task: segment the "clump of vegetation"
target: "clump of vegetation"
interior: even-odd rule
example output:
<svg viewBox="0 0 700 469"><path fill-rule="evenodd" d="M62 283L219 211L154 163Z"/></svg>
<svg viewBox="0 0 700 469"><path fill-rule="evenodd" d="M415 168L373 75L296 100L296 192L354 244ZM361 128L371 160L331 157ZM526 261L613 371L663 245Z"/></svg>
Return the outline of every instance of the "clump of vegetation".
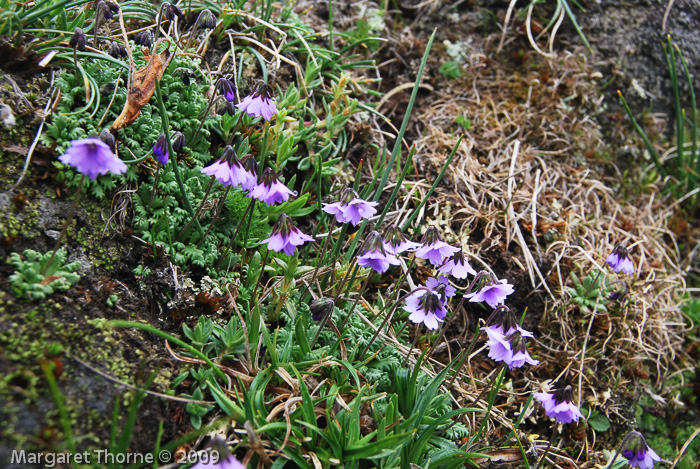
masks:
<svg viewBox="0 0 700 469"><path fill-rule="evenodd" d="M53 257L51 252L44 254L28 249L21 255L17 253L11 253L8 263L12 263L16 270L10 277L12 287L18 298L32 301L41 300L57 291L66 291L81 278L75 272L80 266L80 261L65 264L67 256L65 249L60 249Z"/></svg>

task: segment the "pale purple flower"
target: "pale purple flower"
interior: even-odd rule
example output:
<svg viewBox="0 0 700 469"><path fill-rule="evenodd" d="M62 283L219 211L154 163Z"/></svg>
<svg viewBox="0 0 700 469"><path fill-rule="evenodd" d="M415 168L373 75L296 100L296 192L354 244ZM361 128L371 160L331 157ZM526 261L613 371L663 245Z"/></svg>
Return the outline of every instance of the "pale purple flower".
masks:
<svg viewBox="0 0 700 469"><path fill-rule="evenodd" d="M399 261L394 254L386 251L383 246L383 241L380 235L376 231L372 231L368 235L361 249L361 253L358 257L358 266L371 268L380 274L385 272L389 269L390 265L400 265Z"/></svg>
<svg viewBox="0 0 700 469"><path fill-rule="evenodd" d="M278 113L275 102L275 98L271 96L267 85L263 85L258 88L258 90L245 97L242 102L235 106L245 112L250 116L256 118L261 116L267 121L271 120L272 116Z"/></svg>
<svg viewBox="0 0 700 469"><path fill-rule="evenodd" d="M482 287L478 292L474 292L466 295L470 302L485 302L494 308L504 303L506 297L514 292L514 287L507 282L507 280L496 280L494 279Z"/></svg>
<svg viewBox="0 0 700 469"><path fill-rule="evenodd" d="M283 213L278 218L277 222L270 237L260 242L266 243L268 249L277 252L283 251L290 256L296 251L297 247L309 241L313 242L314 238L303 233L295 227L290 217Z"/></svg>
<svg viewBox="0 0 700 469"><path fill-rule="evenodd" d="M449 298L454 296L456 292L455 288L449 285L449 279L445 276L441 276L438 278L431 277L427 279L426 283L426 287L432 291L438 294L443 302Z"/></svg>
<svg viewBox="0 0 700 469"><path fill-rule="evenodd" d="M461 279L466 279L469 274L476 276L477 273L470 265L464 256L462 248L460 248L453 256L453 257L447 260L438 270L442 273L451 275L456 278Z"/></svg>
<svg viewBox="0 0 700 469"><path fill-rule="evenodd" d="M222 458L219 462L215 462L211 456L207 462L200 462L191 467L190 469L246 469L246 467L235 458L231 455L227 456L229 457Z"/></svg>
<svg viewBox="0 0 700 469"><path fill-rule="evenodd" d="M165 134L161 134L158 138L152 150L153 154L157 157L157 161L162 165L166 165L169 159L169 155L168 146Z"/></svg>
<svg viewBox="0 0 700 469"><path fill-rule="evenodd" d="M622 454L628 461L630 467L638 467L641 469L652 469L656 462L660 461L661 459L655 451L648 446L644 437L640 432L633 432L628 439Z"/></svg>
<svg viewBox="0 0 700 469"><path fill-rule="evenodd" d="M618 244L607 258L605 262L612 268L615 273L621 272L627 275L634 275L634 265L628 255L628 252L625 247Z"/></svg>
<svg viewBox="0 0 700 469"><path fill-rule="evenodd" d="M424 323L427 329L434 330L438 328L438 323L443 321L447 313L446 309L438 294L423 288L421 288L410 295L406 298L404 309L411 313L408 319L415 323Z"/></svg>
<svg viewBox="0 0 700 469"><path fill-rule="evenodd" d="M241 186L244 184L248 184L250 176L236 157L233 148L227 145L220 159L211 165L202 169L201 172L207 175L214 176L224 186Z"/></svg>
<svg viewBox="0 0 700 469"><path fill-rule="evenodd" d="M74 167L81 173L87 176L92 180L96 179L98 175L103 175L108 173L121 174L127 171L127 166L111 150L109 146L98 138L86 138L84 139L71 141L71 147L69 147L64 155L59 156L59 160L63 163Z"/></svg>
<svg viewBox="0 0 700 469"><path fill-rule="evenodd" d="M567 424L584 418L578 407L573 403L572 390L571 386L565 386L567 387L556 390L551 393L534 393L534 396L541 402L547 416L551 418L555 418L559 423Z"/></svg>
<svg viewBox="0 0 700 469"><path fill-rule="evenodd" d="M242 183L241 187L245 190L252 191L257 184L258 180L257 176L258 172L258 167L257 162L253 156L249 154L244 157L241 161L243 167L246 173L245 181Z"/></svg>
<svg viewBox="0 0 700 469"><path fill-rule="evenodd" d="M436 228L432 226L429 226L422 240L422 246L418 248L415 252L416 257L427 260L436 267L442 265L445 260L461 249L452 246L442 241Z"/></svg>
<svg viewBox="0 0 700 469"><path fill-rule="evenodd" d="M332 214L336 216L336 221L340 223L349 223L356 227L362 219L367 219L374 215L378 211L374 208L379 202L368 202L360 198L356 191L351 188L346 188L341 195L341 200L337 202L328 204L323 204L322 210L327 213Z"/></svg>
<svg viewBox="0 0 700 469"><path fill-rule="evenodd" d="M492 328L484 328L489 338L486 345L489 346L489 357L497 361L502 361L508 365L510 369L518 368L524 365L526 362L535 366L540 362L531 358L526 348L526 344L522 334L518 330L508 335L504 335Z"/></svg>
<svg viewBox="0 0 700 469"><path fill-rule="evenodd" d="M261 180L247 196L262 201L268 205L274 205L288 200L290 195L295 193L288 188L278 179L276 173L269 167L263 172Z"/></svg>
<svg viewBox="0 0 700 469"><path fill-rule="evenodd" d="M387 252L391 252L397 255L406 251L414 251L420 247L420 243L413 242L407 239L399 228L394 225L386 230L385 237L384 247Z"/></svg>

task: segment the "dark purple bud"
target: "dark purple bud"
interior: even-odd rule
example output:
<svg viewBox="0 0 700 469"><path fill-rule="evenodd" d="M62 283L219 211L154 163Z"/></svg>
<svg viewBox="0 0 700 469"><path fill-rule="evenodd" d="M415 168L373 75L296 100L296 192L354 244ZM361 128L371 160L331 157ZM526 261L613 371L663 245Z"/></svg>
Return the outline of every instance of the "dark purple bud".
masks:
<svg viewBox="0 0 700 469"><path fill-rule="evenodd" d="M217 114L221 116L222 116L227 113L230 117L231 116L235 115L236 111L236 107L234 102L232 101L225 101L227 102L221 104L217 109Z"/></svg>
<svg viewBox="0 0 700 469"><path fill-rule="evenodd" d="M195 78L196 74L192 71L188 69L183 69L180 74L182 81L185 86L189 86L191 83L191 79Z"/></svg>
<svg viewBox="0 0 700 469"><path fill-rule="evenodd" d="M325 297L321 297L316 299L315 299L310 303L309 308L312 315L312 319L315 321L320 321L333 312L334 306L334 302L332 299Z"/></svg>
<svg viewBox="0 0 700 469"><path fill-rule="evenodd" d="M181 9L175 5L171 4L167 2L163 2L163 16L167 19L171 21L177 16L181 20L183 19L184 15Z"/></svg>
<svg viewBox="0 0 700 469"><path fill-rule="evenodd" d="M168 147L168 143L165 134L161 134L158 138L152 150L154 155L156 156L159 163L163 165L167 164L169 158Z"/></svg>
<svg viewBox="0 0 700 469"><path fill-rule="evenodd" d="M111 46L109 51L109 55L116 58L122 57L126 57L127 55L126 47L120 44L115 41L112 41Z"/></svg>
<svg viewBox="0 0 700 469"><path fill-rule="evenodd" d="M227 145L224 149L224 150L220 158L220 160L229 162L230 163L237 161L236 155L234 149L229 145Z"/></svg>
<svg viewBox="0 0 700 469"><path fill-rule="evenodd" d="M145 31L141 31L134 35L133 40L135 44L140 45L144 47L150 48L153 41L153 37L152 33L148 30L143 30Z"/></svg>
<svg viewBox="0 0 700 469"><path fill-rule="evenodd" d="M426 231L424 235L422 240L422 244L429 246L434 244L437 242L442 240L436 227L432 226L429 226Z"/></svg>
<svg viewBox="0 0 700 469"><path fill-rule="evenodd" d="M103 1L100 1L97 5L96 10L96 14L101 14L103 19L108 20L112 19L113 15L112 9Z"/></svg>
<svg viewBox="0 0 700 469"><path fill-rule="evenodd" d="M231 102L235 101L235 96L236 88L233 82L226 78L220 78L217 82L216 89L220 94L224 96L227 101Z"/></svg>
<svg viewBox="0 0 700 469"><path fill-rule="evenodd" d="M110 10L113 13L117 13L121 10L120 9L119 5L113 2L107 1L106 0L105 4Z"/></svg>
<svg viewBox="0 0 700 469"><path fill-rule="evenodd" d="M174 152L176 153L180 153L183 149L185 145L185 136L180 132L176 131L173 135L172 146Z"/></svg>
<svg viewBox="0 0 700 469"><path fill-rule="evenodd" d="M115 150L115 137L110 133L108 129L104 129L99 135L98 138L103 142L109 146L113 153Z"/></svg>
<svg viewBox="0 0 700 469"><path fill-rule="evenodd" d="M74 32L69 42L69 47L77 49L84 52L87 41L85 34L81 28L75 28Z"/></svg>
<svg viewBox="0 0 700 469"><path fill-rule="evenodd" d="M202 28L207 29L214 29L216 26L216 17L209 9L203 9L199 16L198 20Z"/></svg>
<svg viewBox="0 0 700 469"><path fill-rule="evenodd" d="M254 175L256 178L259 173L259 169L258 164L255 158L251 154L247 154L241 161L244 169Z"/></svg>

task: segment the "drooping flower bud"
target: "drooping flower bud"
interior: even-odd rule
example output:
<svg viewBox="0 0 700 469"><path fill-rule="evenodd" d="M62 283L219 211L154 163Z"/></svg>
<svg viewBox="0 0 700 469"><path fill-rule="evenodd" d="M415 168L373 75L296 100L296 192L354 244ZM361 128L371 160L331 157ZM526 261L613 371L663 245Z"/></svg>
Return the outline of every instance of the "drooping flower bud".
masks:
<svg viewBox="0 0 700 469"><path fill-rule="evenodd" d="M162 5L163 16L168 20L172 21L176 16L181 20L185 17L182 11L179 7L168 2L164 2Z"/></svg>
<svg viewBox="0 0 700 469"><path fill-rule="evenodd" d="M225 114L229 115L230 116L234 116L236 112L235 102L226 101L219 106L218 106L217 110L217 114L221 116Z"/></svg>
<svg viewBox="0 0 700 469"><path fill-rule="evenodd" d="M109 146L113 153L115 150L115 138L110 132L108 129L104 129L99 135L98 138Z"/></svg>
<svg viewBox="0 0 700 469"><path fill-rule="evenodd" d="M81 28L75 28L74 32L69 42L69 46L80 51L84 51L87 43L87 39L85 34Z"/></svg>
<svg viewBox="0 0 700 469"><path fill-rule="evenodd" d="M325 297L321 297L316 299L315 299L310 303L309 308L312 315L312 319L315 321L320 321L333 312L334 306L334 302L332 299Z"/></svg>
<svg viewBox="0 0 700 469"><path fill-rule="evenodd" d="M198 18L198 22L200 22L201 27L207 29L215 29L217 20L215 15L208 9L203 9Z"/></svg>
<svg viewBox="0 0 700 469"><path fill-rule="evenodd" d="M188 69L182 69L180 73L181 79L183 83L185 86L189 86L191 83L191 79L195 78L196 74L192 71Z"/></svg>
<svg viewBox="0 0 700 469"><path fill-rule="evenodd" d="M185 137L181 132L177 131L173 133L172 145L173 151L176 153L180 153L184 147L186 142Z"/></svg>
<svg viewBox="0 0 700 469"><path fill-rule="evenodd" d="M102 18L106 20L108 20L112 19L113 15L113 11L112 10L105 2L101 0L101 1L97 3L96 10L96 14L101 14Z"/></svg>
<svg viewBox="0 0 700 469"><path fill-rule="evenodd" d="M133 40L135 44L140 45L144 47L150 48L153 42L153 37L152 33L148 30L144 30L139 32L134 35Z"/></svg>
<svg viewBox="0 0 700 469"><path fill-rule="evenodd" d="M115 58L124 57L128 56L127 55L126 47L120 44L115 41L112 41L111 46L109 51L109 55Z"/></svg>
<svg viewBox="0 0 700 469"><path fill-rule="evenodd" d="M228 102L233 102L236 97L236 88L234 83L230 80L222 77L217 82L216 86L216 90L222 95L223 95Z"/></svg>

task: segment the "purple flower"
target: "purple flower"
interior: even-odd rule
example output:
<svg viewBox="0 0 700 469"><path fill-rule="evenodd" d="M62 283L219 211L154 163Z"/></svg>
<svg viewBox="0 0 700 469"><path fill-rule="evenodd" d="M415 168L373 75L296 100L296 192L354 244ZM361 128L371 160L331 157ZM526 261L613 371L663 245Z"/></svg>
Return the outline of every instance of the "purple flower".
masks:
<svg viewBox="0 0 700 469"><path fill-rule="evenodd" d="M509 335L505 335L492 328L487 328L484 329L488 336L487 346L490 348L488 356L497 361L502 361L508 365L510 369L518 368L524 365L526 362L535 366L540 362L531 358L526 348L526 343L521 333L517 330Z"/></svg>
<svg viewBox="0 0 700 469"><path fill-rule="evenodd" d="M213 457L211 457L205 462L199 462L190 469L246 469L246 467L231 455L230 456L221 459L218 463L214 462Z"/></svg>
<svg viewBox="0 0 700 469"><path fill-rule="evenodd" d="M217 82L216 87L215 87L218 92L225 97L226 101L230 102L234 102L236 95L236 88L233 82L226 78L220 78Z"/></svg>
<svg viewBox="0 0 700 469"><path fill-rule="evenodd" d="M493 279L481 288L478 292L471 293L465 296L470 299L470 302L487 302L491 307L495 308L499 305L504 303L506 297L514 292L514 287L507 282L507 280L500 280Z"/></svg>
<svg viewBox="0 0 700 469"><path fill-rule="evenodd" d="M323 204L322 210L327 213L336 215L336 221L340 223L349 223L356 227L362 219L367 219L374 215L378 211L374 208L379 202L368 202L360 198L356 191L351 188L346 188L341 195L341 201L329 204Z"/></svg>
<svg viewBox="0 0 700 469"><path fill-rule="evenodd" d="M628 461L630 467L638 467L641 469L650 469L654 467L655 463L661 460L657 453L648 446L644 437L640 432L633 432L629 437L622 454Z"/></svg>
<svg viewBox="0 0 700 469"><path fill-rule="evenodd" d="M295 252L297 247L308 241L314 242L314 238L303 233L295 227L290 217L283 213L278 218L277 222L270 237L260 242L266 243L268 249L277 252L283 251L290 256Z"/></svg>
<svg viewBox="0 0 700 469"><path fill-rule="evenodd" d="M438 279L431 277L427 279L426 283L426 287L432 291L438 294L443 302L447 301L447 299L454 296L456 291L455 288L449 285L449 279L445 276L440 276Z"/></svg>
<svg viewBox="0 0 700 469"><path fill-rule="evenodd" d="M166 165L169 159L168 146L165 134L161 134L158 138L152 150L153 154L157 157L157 161L162 165Z"/></svg>
<svg viewBox="0 0 700 469"><path fill-rule="evenodd" d="M252 191L257 184L258 180L257 174L259 170L258 167L257 162L252 155L248 154L241 161L242 165L246 172L246 180L243 182L241 187L245 190Z"/></svg>
<svg viewBox="0 0 700 469"><path fill-rule="evenodd" d="M453 256L453 257L447 260L438 270L442 273L451 275L456 278L461 279L466 279L469 273L470 274L475 276L477 273L470 265L463 255L463 250L460 248Z"/></svg>
<svg viewBox="0 0 700 469"><path fill-rule="evenodd" d="M391 252L397 255L405 251L414 251L419 248L422 244L413 242L407 239L399 227L393 226L386 230L385 237L384 247L387 252Z"/></svg>
<svg viewBox="0 0 700 469"><path fill-rule="evenodd" d="M274 205L288 200L290 195L295 193L289 189L278 179L276 173L268 166L262 174L261 183L256 185L252 191L246 196L260 200L269 205Z"/></svg>
<svg viewBox="0 0 700 469"><path fill-rule="evenodd" d="M88 176L91 180L95 180L98 175L103 175L108 173L119 174L126 172L127 166L113 153L108 145L97 138L88 138L84 139L71 141L71 145L59 159L63 163L74 167L80 172Z"/></svg>
<svg viewBox="0 0 700 469"><path fill-rule="evenodd" d="M461 249L452 246L442 241L436 228L430 225L427 229L422 241L423 246L419 247L415 252L416 257L429 260L434 266L440 266L449 257Z"/></svg>
<svg viewBox="0 0 700 469"><path fill-rule="evenodd" d="M438 328L438 323L442 322L447 313L446 309L438 294L423 288L421 288L410 295L406 298L404 309L411 313L408 319L415 323L423 322L428 330L434 330Z"/></svg>
<svg viewBox="0 0 700 469"><path fill-rule="evenodd" d="M227 145L222 153L221 158L211 165L202 169L201 172L207 175L214 176L224 186L241 186L250 184L250 175L243 167L236 157L233 148Z"/></svg>
<svg viewBox="0 0 700 469"><path fill-rule="evenodd" d="M278 113L275 102L275 98L272 98L267 85L263 84L258 90L245 97L242 102L235 106L245 112L250 116L256 118L262 116L267 121L271 120L272 116Z"/></svg>
<svg viewBox="0 0 700 469"><path fill-rule="evenodd" d="M634 264L628 256L628 252L624 246L618 244L607 258L605 262L612 268L615 273L622 272L627 275L634 275Z"/></svg>
<svg viewBox="0 0 700 469"><path fill-rule="evenodd" d="M378 232L372 230L368 235L360 250L360 254L357 261L359 266L370 268L381 274L387 271L391 265L400 265L399 261L393 253L388 253L384 248L384 243Z"/></svg>
<svg viewBox="0 0 700 469"><path fill-rule="evenodd" d="M554 418L560 423L567 424L584 418L578 407L573 402L571 385L567 387L556 390L551 393L534 393L534 395L542 404L546 414L549 418Z"/></svg>

